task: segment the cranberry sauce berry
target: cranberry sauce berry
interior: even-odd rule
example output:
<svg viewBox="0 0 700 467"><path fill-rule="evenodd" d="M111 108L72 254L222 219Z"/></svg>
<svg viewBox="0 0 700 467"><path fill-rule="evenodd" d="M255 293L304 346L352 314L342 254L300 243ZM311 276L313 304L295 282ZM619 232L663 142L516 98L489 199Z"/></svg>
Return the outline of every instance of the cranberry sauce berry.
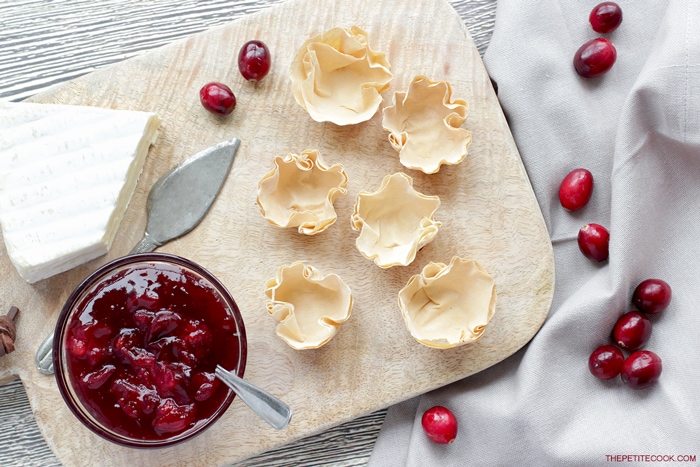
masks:
<svg viewBox="0 0 700 467"><path fill-rule="evenodd" d="M66 337L68 371L75 391L87 408L100 423L122 435L142 440L158 440L167 438L193 427L213 414L228 395L228 389L213 376L217 363L228 369L235 368L239 359L239 344L233 316L215 290L193 273L172 265L154 263L147 265L136 265L121 271L104 281L80 303L68 326Z"/></svg>

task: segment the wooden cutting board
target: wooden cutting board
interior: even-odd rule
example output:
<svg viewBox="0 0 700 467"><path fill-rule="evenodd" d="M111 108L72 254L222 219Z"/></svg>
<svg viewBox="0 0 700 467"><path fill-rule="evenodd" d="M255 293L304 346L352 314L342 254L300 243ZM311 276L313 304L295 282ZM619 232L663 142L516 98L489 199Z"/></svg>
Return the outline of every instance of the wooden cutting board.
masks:
<svg viewBox="0 0 700 467"><path fill-rule="evenodd" d="M444 0L358 0L293 0L257 14L205 32L82 77L35 97L31 101L156 111L164 121L159 140L151 150L138 185L110 253L83 266L33 285L26 284L13 269L3 245L0 249L0 301L3 307L19 306L17 352L0 359L0 381L18 375L24 383L39 426L50 447L65 465L166 466L219 465L237 461L447 384L498 363L526 344L542 325L551 304L554 283L553 256L548 234L517 150L480 57L462 20ZM41 375L32 365L37 345L52 331L60 308L74 287L97 266L127 253L142 235L145 225L145 200L151 185L169 168L199 150L237 135L243 142L223 191L202 224L190 234L159 249L193 259L211 271L228 286L240 306L247 330L249 349L246 378L285 400L295 412L291 425L281 433L272 430L237 399L220 421L202 435L182 445L156 451L132 450L106 442L83 427L62 402L54 378ZM431 175L403 169L381 126L381 112L365 123L349 127L314 122L293 100L288 70L295 51L306 39L333 27L353 25L368 31L372 48L386 53L395 77L383 96L386 105L395 91L404 91L415 74L451 82L455 97L467 100L470 112L464 127L472 132L473 141L466 161ZM397 305L397 291L429 261L448 263L453 254L476 259L495 277L498 296L497 312L481 341L448 351L420 346L407 332ZM440 196L442 203L435 216L443 225L435 241L421 250L412 265L381 270L356 251L350 218L357 192L377 189L384 175L407 170L422 193ZM340 220L327 231L311 238L272 226L261 217L255 202L257 182L272 166L273 157L307 149L318 149L329 163L342 162L349 176L348 194L335 203ZM265 310L264 285L279 266L304 259L325 273L337 272L352 289L355 299L352 317L328 344L317 350L295 351L275 336L275 323ZM238 47L251 38L262 39L270 48L274 62L270 74L258 85L245 82L236 68ZM218 119L200 107L198 89L211 80L230 84L239 100L233 115Z"/></svg>

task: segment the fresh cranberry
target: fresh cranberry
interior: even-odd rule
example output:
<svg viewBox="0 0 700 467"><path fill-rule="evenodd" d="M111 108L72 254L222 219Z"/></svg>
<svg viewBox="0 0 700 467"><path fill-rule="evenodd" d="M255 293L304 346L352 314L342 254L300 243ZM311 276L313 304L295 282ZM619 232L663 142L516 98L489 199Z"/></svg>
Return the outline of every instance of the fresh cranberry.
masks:
<svg viewBox="0 0 700 467"><path fill-rule="evenodd" d="M228 115L234 110L236 103L236 99L232 90L224 84L216 82L212 82L203 86L200 91L200 100L203 107L213 113L221 115Z"/></svg>
<svg viewBox="0 0 700 467"><path fill-rule="evenodd" d="M643 389L648 387L657 382L662 371L662 362L658 355L651 351L647 350L641 350L633 353L625 360L621 374L622 381L630 387L634 389Z"/></svg>
<svg viewBox="0 0 700 467"><path fill-rule="evenodd" d="M238 60L238 66L242 75L246 80L253 81L259 81L267 75L271 66L271 57L268 47L262 41L256 40L252 40L245 43L239 51Z"/></svg>
<svg viewBox="0 0 700 467"><path fill-rule="evenodd" d="M573 63L575 69L579 75L585 78L591 78L600 76L610 70L616 61L616 50L612 42L604 38L595 38L583 44L577 51L574 56Z"/></svg>
<svg viewBox="0 0 700 467"><path fill-rule="evenodd" d="M581 252L588 258L594 261L601 262L607 260L609 256L609 232L602 225L592 223L586 225L581 228L578 234L578 245Z"/></svg>
<svg viewBox="0 0 700 467"><path fill-rule="evenodd" d="M641 282L634 290L632 300L633 304L641 311L651 314L656 314L661 312L667 308L670 303L672 296L672 290L668 283L660 279L648 279Z"/></svg>
<svg viewBox="0 0 700 467"><path fill-rule="evenodd" d="M595 349L591 354L588 361L589 371L596 377L602 380L607 380L615 378L620 374L624 361L624 356L621 350L617 347L610 345L604 345Z"/></svg>
<svg viewBox="0 0 700 467"><path fill-rule="evenodd" d="M618 28L622 21L622 11L619 5L613 2L603 2L593 8L589 16L589 20L592 28L595 31L602 34L609 33Z"/></svg>
<svg viewBox="0 0 700 467"><path fill-rule="evenodd" d="M581 209L587 204L591 197L593 188L593 178L591 172L586 169L580 168L572 171L564 178L560 186L559 193L559 198L562 206L569 211L575 211Z"/></svg>
<svg viewBox="0 0 700 467"><path fill-rule="evenodd" d="M621 316L617 321L613 329L613 340L622 348L628 350L636 350L643 346L649 339L652 332L652 322L644 315L635 311L631 311Z"/></svg>
<svg viewBox="0 0 700 467"><path fill-rule="evenodd" d="M457 435L458 427L457 419L450 410L442 406L434 406L426 411L421 418L422 426L429 439L438 444L448 444L453 442Z"/></svg>

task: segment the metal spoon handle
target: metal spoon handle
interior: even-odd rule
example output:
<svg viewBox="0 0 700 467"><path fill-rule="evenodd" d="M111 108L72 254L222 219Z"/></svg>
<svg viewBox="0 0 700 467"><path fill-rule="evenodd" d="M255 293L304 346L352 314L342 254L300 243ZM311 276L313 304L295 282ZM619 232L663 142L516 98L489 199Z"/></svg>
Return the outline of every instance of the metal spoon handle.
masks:
<svg viewBox="0 0 700 467"><path fill-rule="evenodd" d="M220 366L218 364L215 370L215 375L240 397L240 399L254 411L258 415L270 425L277 430L281 430L287 427L292 417L292 412L288 405L283 402L262 389L246 381Z"/></svg>
<svg viewBox="0 0 700 467"><path fill-rule="evenodd" d="M35 366L42 374L50 375L54 373L52 351L54 332L52 332L41 344L35 356Z"/></svg>

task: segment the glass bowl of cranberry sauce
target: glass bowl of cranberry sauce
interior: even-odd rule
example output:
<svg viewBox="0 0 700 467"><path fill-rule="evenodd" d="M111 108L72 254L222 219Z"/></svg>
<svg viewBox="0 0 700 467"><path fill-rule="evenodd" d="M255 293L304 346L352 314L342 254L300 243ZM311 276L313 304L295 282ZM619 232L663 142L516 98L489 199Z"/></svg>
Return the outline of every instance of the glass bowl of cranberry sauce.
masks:
<svg viewBox="0 0 700 467"><path fill-rule="evenodd" d="M114 443L135 448L164 447L190 439L205 430L223 414L236 395L214 376L217 364L243 377L247 354L245 328L237 305L223 284L201 266L181 257L160 253L146 253L119 258L101 267L84 280L69 297L59 317L55 332L53 356L59 390L72 412L93 432Z"/></svg>

